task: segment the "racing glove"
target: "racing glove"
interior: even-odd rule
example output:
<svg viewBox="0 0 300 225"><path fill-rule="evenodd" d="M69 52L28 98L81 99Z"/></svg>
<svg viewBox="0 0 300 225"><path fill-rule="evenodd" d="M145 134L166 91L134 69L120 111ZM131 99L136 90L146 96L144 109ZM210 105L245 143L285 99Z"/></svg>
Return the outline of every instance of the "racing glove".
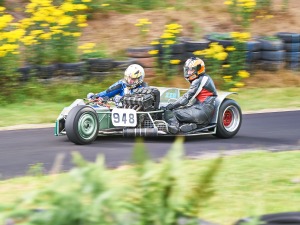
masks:
<svg viewBox="0 0 300 225"><path fill-rule="evenodd" d="M97 96L93 93L88 93L87 96L88 99L95 99L96 97Z"/></svg>
<svg viewBox="0 0 300 225"><path fill-rule="evenodd" d="M174 109L174 105L173 104L169 104L166 106L166 110L170 110Z"/></svg>
<svg viewBox="0 0 300 225"><path fill-rule="evenodd" d="M114 102L119 103L121 101L122 97L123 96L117 95L113 98Z"/></svg>

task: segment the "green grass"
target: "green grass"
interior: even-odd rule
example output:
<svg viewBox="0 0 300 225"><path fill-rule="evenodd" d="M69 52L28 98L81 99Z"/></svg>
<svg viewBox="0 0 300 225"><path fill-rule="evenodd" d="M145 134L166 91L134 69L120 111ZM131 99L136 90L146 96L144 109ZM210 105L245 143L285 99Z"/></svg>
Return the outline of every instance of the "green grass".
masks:
<svg viewBox="0 0 300 225"><path fill-rule="evenodd" d="M107 80L101 84L94 82L83 84L72 84L40 86L28 87L24 88L20 99L17 103L5 105L0 108L0 127L24 124L30 124L53 123L63 108L64 107L69 105L77 98L84 98L88 92L98 92L109 86L111 82ZM271 109L286 108L300 108L300 93L297 87L291 87L287 88L271 88L265 89L261 88L249 89L245 89L239 92L238 95L231 95L240 105L243 112Z"/></svg>
<svg viewBox="0 0 300 225"><path fill-rule="evenodd" d="M255 152L229 156L224 157L221 169L215 177L212 187L214 194L212 198L205 202L199 217L203 219L225 225L229 225L240 218L270 213L289 211L298 211L300 199L300 151L280 152L275 153L258 151ZM8 180L0 181L0 199L2 203L11 203L21 196L25 196L30 192L50 185L54 181L62 175L51 176L31 177L25 177ZM204 173L211 164L214 159L204 159L202 160L190 160L186 161L183 168L186 175L200 171ZM130 169L110 171L113 183L109 184L118 186L129 185L135 185L131 183ZM185 191L190 191L187 186Z"/></svg>
<svg viewBox="0 0 300 225"><path fill-rule="evenodd" d="M237 100L241 107L243 111L250 111L270 109L281 109L290 108L294 109L296 108L300 109L300 96L299 87L288 87L286 88L260 88L244 89L239 92L237 96L231 95L231 97Z"/></svg>

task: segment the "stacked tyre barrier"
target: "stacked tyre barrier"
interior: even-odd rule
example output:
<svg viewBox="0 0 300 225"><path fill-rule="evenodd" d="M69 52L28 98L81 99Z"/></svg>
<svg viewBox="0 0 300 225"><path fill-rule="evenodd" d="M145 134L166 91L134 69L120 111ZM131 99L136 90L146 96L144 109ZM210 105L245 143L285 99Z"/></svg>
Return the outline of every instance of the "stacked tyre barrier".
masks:
<svg viewBox="0 0 300 225"><path fill-rule="evenodd" d="M88 77L92 79L96 79L100 81L107 77L110 73L112 68L113 68L113 59L107 58L90 58L86 60L86 61L88 76Z"/></svg>
<svg viewBox="0 0 300 225"><path fill-rule="evenodd" d="M246 65L248 69L248 70L252 71L259 67L261 58L261 42L258 42L260 41L253 39L255 40L248 41L246 44Z"/></svg>
<svg viewBox="0 0 300 225"><path fill-rule="evenodd" d="M285 60L285 55L284 45L282 41L282 40L276 38L272 39L262 38L258 38L261 43L261 58L260 63L261 69L269 71L276 71L281 69L284 68Z"/></svg>
<svg viewBox="0 0 300 225"><path fill-rule="evenodd" d="M286 50L285 62L286 60L286 68L292 70L300 70L300 34L296 33L282 32L280 32L276 34L277 37L283 41L285 52Z"/></svg>

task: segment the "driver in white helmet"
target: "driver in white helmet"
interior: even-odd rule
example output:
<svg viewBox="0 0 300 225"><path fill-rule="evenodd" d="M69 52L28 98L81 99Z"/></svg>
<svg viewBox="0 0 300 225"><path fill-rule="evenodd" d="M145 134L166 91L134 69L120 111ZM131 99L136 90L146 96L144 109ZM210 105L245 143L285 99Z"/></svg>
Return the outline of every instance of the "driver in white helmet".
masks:
<svg viewBox="0 0 300 225"><path fill-rule="evenodd" d="M145 73L143 67L137 64L132 64L125 70L124 77L124 78L118 81L105 90L96 94L90 92L87 96L88 99L97 98L101 98L105 99L112 98L117 102L119 102L122 96L126 94L132 93L134 89L142 87L147 87L148 85L144 81Z"/></svg>

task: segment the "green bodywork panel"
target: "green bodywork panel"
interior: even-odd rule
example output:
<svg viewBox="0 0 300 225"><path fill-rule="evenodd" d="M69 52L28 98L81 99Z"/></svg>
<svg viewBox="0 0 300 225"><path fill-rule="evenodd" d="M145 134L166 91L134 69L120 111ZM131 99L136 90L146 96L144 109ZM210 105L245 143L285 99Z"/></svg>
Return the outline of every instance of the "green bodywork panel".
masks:
<svg viewBox="0 0 300 225"><path fill-rule="evenodd" d="M108 110L108 112L97 112L99 120L99 130L111 128L115 128L114 127L111 120L111 114Z"/></svg>

